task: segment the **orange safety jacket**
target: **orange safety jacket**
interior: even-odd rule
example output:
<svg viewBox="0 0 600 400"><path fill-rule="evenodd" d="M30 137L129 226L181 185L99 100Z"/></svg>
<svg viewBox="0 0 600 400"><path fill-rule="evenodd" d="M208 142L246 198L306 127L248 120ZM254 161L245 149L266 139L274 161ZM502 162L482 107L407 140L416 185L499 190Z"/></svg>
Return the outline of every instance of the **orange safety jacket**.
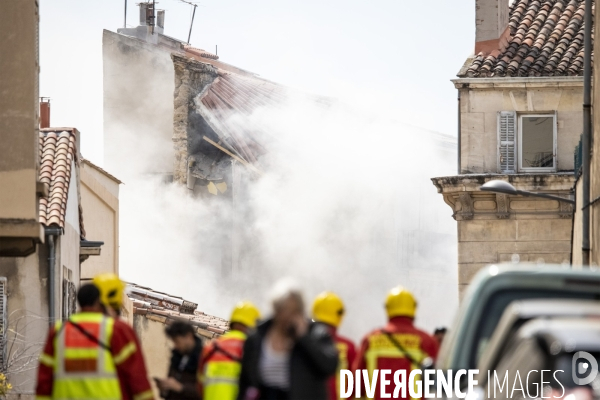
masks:
<svg viewBox="0 0 600 400"><path fill-rule="evenodd" d="M138 340L133 331L127 324L99 313L82 312L74 315L67 321L56 323L54 328L50 330L44 350L40 358L36 395L37 399L66 399L144 400L153 398Z"/></svg>
<svg viewBox="0 0 600 400"><path fill-rule="evenodd" d="M238 384L241 371L241 362L246 334L240 331L232 330L217 339L212 341L209 345L204 347L202 356L199 361L198 376L199 393L203 393L203 400L236 400L238 393Z"/></svg>
<svg viewBox="0 0 600 400"><path fill-rule="evenodd" d="M420 365L416 365L411 361L421 362L429 357L435 360L438 352L438 343L432 336L414 326L412 318L404 317L393 317L384 328L373 331L363 339L359 353L354 366L354 370L361 369L367 369L369 373L369 378L372 379L374 369L390 369L393 375L396 370L405 370L407 379L412 369L418 369ZM375 399L380 399L379 378L375 390ZM389 385L386 389L386 394L393 395L394 385ZM393 338L408 354L404 354L390 338L391 334ZM364 385L360 393L365 396ZM409 398L408 389L407 391L405 400Z"/></svg>

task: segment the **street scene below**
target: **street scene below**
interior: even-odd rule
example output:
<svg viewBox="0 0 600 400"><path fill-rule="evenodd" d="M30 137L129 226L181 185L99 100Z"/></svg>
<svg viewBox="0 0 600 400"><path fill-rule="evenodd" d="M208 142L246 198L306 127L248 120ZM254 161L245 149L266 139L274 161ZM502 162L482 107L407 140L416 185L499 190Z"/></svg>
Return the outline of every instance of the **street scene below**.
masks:
<svg viewBox="0 0 600 400"><path fill-rule="evenodd" d="M0 399L31 400L166 400L531 399L600 400L600 140L594 138L600 124L594 81L600 70L594 63L596 25L595 0L478 0L414 2L274 2L155 0L149 1L109 0L96 4L73 0L20 0L3 4L0 26Z"/></svg>

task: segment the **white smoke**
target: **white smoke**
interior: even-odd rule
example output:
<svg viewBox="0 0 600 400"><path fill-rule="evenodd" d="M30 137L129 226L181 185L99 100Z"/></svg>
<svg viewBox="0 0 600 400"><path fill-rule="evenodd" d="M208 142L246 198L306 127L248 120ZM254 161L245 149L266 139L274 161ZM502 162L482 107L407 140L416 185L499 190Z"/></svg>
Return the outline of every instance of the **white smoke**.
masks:
<svg viewBox="0 0 600 400"><path fill-rule="evenodd" d="M202 311L225 318L237 300L248 299L257 303L268 314L267 290L281 276L291 276L300 282L310 299L323 290L335 291L345 300L347 311L342 331L356 339L385 322L383 305L387 291L398 284L415 292L419 302L417 324L428 329L449 323L458 303L457 287L456 226L449 209L430 181L431 177L453 174L456 159L443 150L432 133L389 120L389 116L365 115L340 103L325 108L303 97L277 109L259 109L252 116L252 122L275 133L267 145L269 153L260 160L265 174L252 184L247 207L252 210L253 218L245 221L245 229L254 239L254 255L233 278L220 278L220 238L227 227L221 226L226 208L215 198L194 198L186 188L176 184L164 184L160 179L137 172L131 174L121 192L121 273L128 280L198 302Z"/></svg>

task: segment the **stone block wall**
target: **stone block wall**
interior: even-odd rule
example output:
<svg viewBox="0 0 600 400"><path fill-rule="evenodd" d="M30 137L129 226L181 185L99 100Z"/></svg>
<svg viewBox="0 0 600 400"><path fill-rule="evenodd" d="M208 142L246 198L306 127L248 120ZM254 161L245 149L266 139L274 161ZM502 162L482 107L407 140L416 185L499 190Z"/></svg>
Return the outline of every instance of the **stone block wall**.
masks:
<svg viewBox="0 0 600 400"><path fill-rule="evenodd" d="M457 224L458 242L458 274L459 294L461 298L472 279L481 268L492 263L521 262L562 264L571 262L571 243L573 207L568 203L531 197L511 196L480 191L479 187L490 179L500 179L509 181L517 188L523 190L541 191L565 197L569 196L575 180L573 174L527 175L467 175L433 179L438 191L444 195L445 202L452 207Z"/></svg>
<svg viewBox="0 0 600 400"><path fill-rule="evenodd" d="M515 111L519 113L557 113L557 171L573 170L573 152L582 132L582 102L583 90L581 77L558 78L495 78L461 79L453 81L460 93L461 137L461 173L498 173L498 147L497 116L499 111Z"/></svg>

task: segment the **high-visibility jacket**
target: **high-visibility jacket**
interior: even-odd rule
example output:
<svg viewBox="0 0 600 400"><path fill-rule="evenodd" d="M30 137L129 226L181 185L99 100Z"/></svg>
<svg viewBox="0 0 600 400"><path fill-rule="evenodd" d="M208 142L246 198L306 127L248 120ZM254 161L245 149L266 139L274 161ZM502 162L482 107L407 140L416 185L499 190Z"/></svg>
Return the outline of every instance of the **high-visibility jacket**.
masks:
<svg viewBox="0 0 600 400"><path fill-rule="evenodd" d="M339 354L339 360L337 373L333 376L329 378L328 384L329 400L339 400L340 396L339 392L340 386L340 370L345 369L351 369L354 364L356 356L356 349L354 343L350 340L340 335L338 335L336 329L331 329L332 336Z"/></svg>
<svg viewBox="0 0 600 400"><path fill-rule="evenodd" d="M113 400L130 399L139 400L152 399L153 395L147 377L145 367L137 339L129 326L122 322L98 313L83 312L74 315L66 322L57 322L54 328L50 331L46 345L40 359L36 397L40 399L96 399Z"/></svg>
<svg viewBox="0 0 600 400"><path fill-rule="evenodd" d="M434 338L427 333L414 327L412 318L404 317L393 317L385 327L369 333L363 340L353 369L367 369L371 380L375 369L391 369L391 378L396 370L405 370L407 379L412 369L418 369L421 363L428 357L436 359L438 351L438 345ZM380 399L379 378L375 390L375 399ZM393 394L394 385L388 385L386 393ZM404 352L390 339L389 334L403 348ZM410 397L407 389L405 400ZM364 386L360 394L365 395Z"/></svg>
<svg viewBox="0 0 600 400"><path fill-rule="evenodd" d="M246 334L240 331L232 330L212 342L203 349L203 354L200 360L198 371L199 388L199 392L203 394L203 400L236 400L238 393L238 383L241 370L241 362Z"/></svg>

